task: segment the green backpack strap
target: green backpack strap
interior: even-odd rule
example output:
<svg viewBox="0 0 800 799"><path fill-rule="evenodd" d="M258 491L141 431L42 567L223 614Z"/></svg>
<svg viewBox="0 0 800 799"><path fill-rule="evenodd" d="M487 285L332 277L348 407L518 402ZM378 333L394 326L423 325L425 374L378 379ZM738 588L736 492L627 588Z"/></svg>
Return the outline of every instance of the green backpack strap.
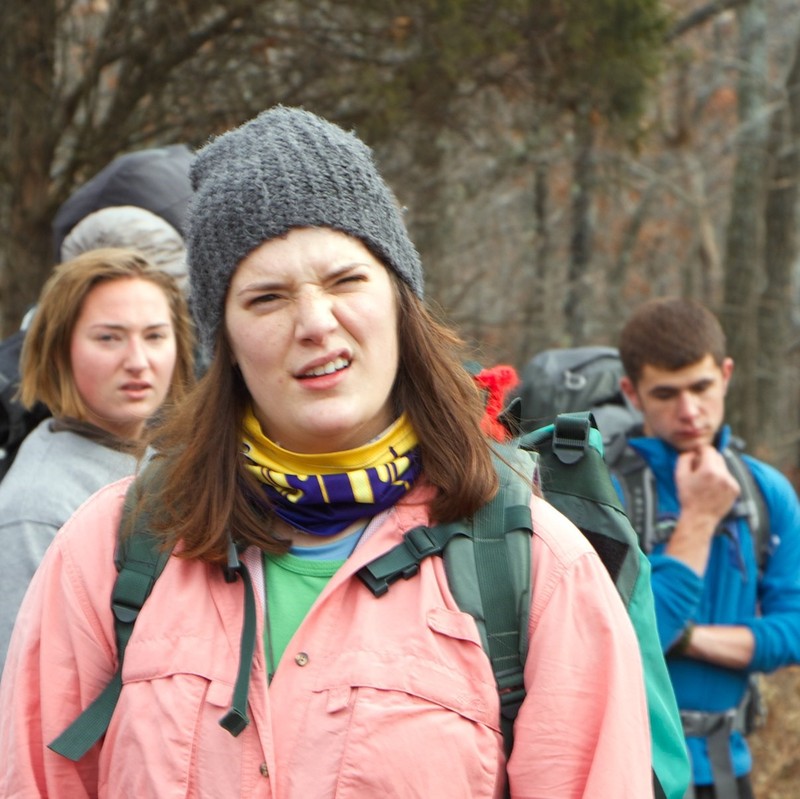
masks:
<svg viewBox="0 0 800 799"><path fill-rule="evenodd" d="M530 540L532 532L530 506L532 479L535 463L531 456L512 447L498 447L499 457L495 458L500 484L497 495L471 519L432 527L417 527L407 532L401 543L361 569L357 574L376 596L382 596L397 579L410 579L417 573L421 560L432 555L442 555L450 589L459 607L475 619L483 646L491 662L501 702L501 723L506 751L510 754L513 737L513 722L524 697L523 669L528 646L527 634L530 597Z"/></svg>
<svg viewBox="0 0 800 799"><path fill-rule="evenodd" d="M114 620L118 667L111 680L100 694L47 748L75 762L79 761L107 731L122 689L122 671L125 652L139 614L155 583L169 561L171 551L163 547L163 541L150 532L148 514L138 506L141 496L147 492L148 485L157 478L157 470L152 467L143 472L130 486L125 498L115 554L115 564L119 572L112 591L111 604ZM248 570L240 563L236 546L229 539L226 581L233 582L238 574L242 579L244 587L244 618L240 646L240 659L234 690L232 706L220 720L220 725L234 736L240 735L249 722L246 712L251 665L255 649L257 622L255 596Z"/></svg>
<svg viewBox="0 0 800 799"><path fill-rule="evenodd" d="M136 619L156 580L166 565L171 553L147 530L147 517L143 514L135 518L135 528L128 534L119 534L115 556L115 563L119 572L112 592L111 605L114 616L118 666L114 676L101 693L64 732L48 745L51 750L73 761L79 761L107 730L122 688L122 667L125 650L132 634ZM139 481L134 481L126 494L120 530L125 530L140 495Z"/></svg>
<svg viewBox="0 0 800 799"><path fill-rule="evenodd" d="M454 539L444 551L444 563L450 589L459 607L475 618L484 649L490 660L500 696L501 724L506 755L510 755L513 743L513 724L525 696L524 669L528 648L528 625L531 583L531 546L532 524L530 507L535 461L529 454L510 446L499 448L495 460L500 486L495 498L473 516L471 536Z"/></svg>

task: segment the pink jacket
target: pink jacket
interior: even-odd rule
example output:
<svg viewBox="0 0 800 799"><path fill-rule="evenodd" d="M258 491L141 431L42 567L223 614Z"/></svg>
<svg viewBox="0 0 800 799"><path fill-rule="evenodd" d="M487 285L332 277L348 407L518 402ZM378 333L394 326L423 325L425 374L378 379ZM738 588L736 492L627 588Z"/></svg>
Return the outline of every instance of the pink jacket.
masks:
<svg viewBox="0 0 800 799"><path fill-rule="evenodd" d="M172 558L141 613L125 656L122 694L106 737L77 765L45 748L102 689L115 670L115 643L109 599L115 576L112 553L127 479L97 492L58 533L33 581L18 619L0 691L0 795L5 799L28 797L139 799L175 797L305 799L385 797L500 798L506 769L498 723L498 700L490 665L482 650L473 618L456 609L439 557L425 560L415 578L395 584L386 595L376 600L353 574L357 569L399 541L404 530L428 522L422 489L373 522L358 548L331 581L291 641L268 691L263 646L256 647L249 697L251 723L237 739L217 725L230 703L239 657L243 586L225 583L220 568ZM534 498L533 577L529 656L525 671L527 697L518 716L508 772L514 799L642 799L652 796L648 720L638 646L625 611L598 558L578 531L545 502ZM258 552L245 554L264 616L263 578Z"/></svg>

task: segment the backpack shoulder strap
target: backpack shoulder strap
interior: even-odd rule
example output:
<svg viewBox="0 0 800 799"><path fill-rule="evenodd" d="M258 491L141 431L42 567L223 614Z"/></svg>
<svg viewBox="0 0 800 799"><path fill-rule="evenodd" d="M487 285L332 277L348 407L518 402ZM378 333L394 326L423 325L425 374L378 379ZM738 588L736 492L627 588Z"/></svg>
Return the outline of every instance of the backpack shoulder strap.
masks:
<svg viewBox="0 0 800 799"><path fill-rule="evenodd" d="M163 547L163 542L151 532L148 514L139 501L150 485L158 479L158 468L152 465L141 473L128 489L119 526L115 559L118 575L112 592L111 603L114 619L118 667L111 680L98 697L47 748L73 761L79 761L105 733L108 728L122 689L122 670L125 651L132 634L136 620L155 583L169 561L171 551ZM251 666L256 644L257 616L255 596L249 573L239 560L238 551L229 534L228 545L228 562L224 570L226 581L231 583L241 576L244 590L244 605L239 664L233 692L232 705L219 721L220 725L234 737L239 735L249 723L247 707Z"/></svg>
<svg viewBox="0 0 800 799"><path fill-rule="evenodd" d="M475 619L483 646L491 662L501 700L501 726L507 755L511 751L514 720L524 697L523 671L528 647L527 631L530 600L530 539L532 532L530 501L536 458L514 447L495 444L497 455L495 459L500 485L496 496L470 519L432 527L418 527L407 532L401 543L360 570L357 574L376 596L382 596L397 579L410 579L417 573L421 560L435 554L442 555L450 589L459 607Z"/></svg>
<svg viewBox="0 0 800 799"><path fill-rule="evenodd" d="M79 761L106 731L117 703L122 685L122 667L126 647L131 636L136 619L156 580L163 570L171 554L149 530L147 513L135 513L138 501L153 476L151 469L146 471L131 484L126 494L115 553L115 564L119 572L112 592L111 605L114 617L118 667L112 679L101 693L64 732L48 745L51 750L73 761Z"/></svg>
<svg viewBox="0 0 800 799"><path fill-rule="evenodd" d="M747 517L752 536L756 560L759 571L763 571L768 557L770 541L770 522L769 513L763 493L750 469L743 459L741 451L734 447L729 447L722 451L728 468L739 484L741 493L735 504L733 510L736 515Z"/></svg>
<svg viewBox="0 0 800 799"><path fill-rule="evenodd" d="M530 502L536 464L530 454L506 445L496 460L500 486L495 498L473 516L471 536L455 538L444 551L444 563L450 589L459 607L475 618L485 650L490 660L500 696L501 719L506 755L510 754L513 741L513 724L525 695L523 674L528 648L528 627L531 581L531 544L532 526Z"/></svg>
<svg viewBox="0 0 800 799"><path fill-rule="evenodd" d="M644 552L649 553L656 544L660 543L669 536L670 531L669 527L658 527L656 523L657 511L657 495L654 475L643 458L631 446L626 446L609 465L613 472L621 493L625 511L638 538L640 545Z"/></svg>

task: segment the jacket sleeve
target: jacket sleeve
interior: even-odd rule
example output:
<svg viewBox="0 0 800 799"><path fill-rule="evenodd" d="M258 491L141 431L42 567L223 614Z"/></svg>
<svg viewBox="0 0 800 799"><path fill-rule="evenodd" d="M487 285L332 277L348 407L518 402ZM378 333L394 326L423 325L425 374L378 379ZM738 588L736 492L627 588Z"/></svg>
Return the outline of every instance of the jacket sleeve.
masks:
<svg viewBox="0 0 800 799"><path fill-rule="evenodd" d="M657 623L657 627L662 649L665 653L676 643L683 633L688 622L696 618L704 589L704 580L682 561L668 555L654 553L649 556L651 567L651 579Z"/></svg>
<svg viewBox="0 0 800 799"><path fill-rule="evenodd" d="M11 641L0 689L0 760L3 764L0 793L4 797L48 796L52 799L80 799L97 795L99 744L77 764L50 751L46 745L59 735L103 689L116 669L113 625L109 608L109 598L115 575L113 551L123 492L114 485L83 506L57 534L34 577L20 610Z"/></svg>
<svg viewBox="0 0 800 799"><path fill-rule="evenodd" d="M768 559L759 583L759 615L742 621L752 630L755 640L755 648L750 667L753 671L770 672L780 667L800 663L800 504L794 489L786 478L774 469L758 461L748 458L748 462L762 490L770 517Z"/></svg>
<svg viewBox="0 0 800 799"><path fill-rule="evenodd" d="M609 799L641 799L652 795L650 732L643 675L637 640L626 611L602 563L580 533L562 516L542 500L534 499L533 588L529 633L529 652L525 668L526 696L516 721L514 745L508 768L512 799Z"/></svg>

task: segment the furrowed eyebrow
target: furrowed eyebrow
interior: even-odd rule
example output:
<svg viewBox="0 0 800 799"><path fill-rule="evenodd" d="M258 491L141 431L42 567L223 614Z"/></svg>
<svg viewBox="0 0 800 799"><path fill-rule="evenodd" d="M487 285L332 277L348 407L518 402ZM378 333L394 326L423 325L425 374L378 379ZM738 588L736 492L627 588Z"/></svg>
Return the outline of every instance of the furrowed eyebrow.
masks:
<svg viewBox="0 0 800 799"><path fill-rule="evenodd" d="M236 292L236 296L242 296L253 293L265 293L284 290L292 281L278 278L273 279L268 278L260 281L256 280L243 286ZM326 279L333 279L348 272L360 267L373 268L373 265L365 261L353 261L332 267L330 271L325 273L323 277Z"/></svg>
<svg viewBox="0 0 800 799"><path fill-rule="evenodd" d="M249 283L241 287L236 293L237 296L241 296L252 293L261 293L275 291L285 287L286 283L273 280L270 281L256 282Z"/></svg>
<svg viewBox="0 0 800 799"><path fill-rule="evenodd" d="M336 275L353 269L359 267L363 267L372 268L372 264L360 261L356 261L352 262L349 262L333 268L330 274L335 276Z"/></svg>

